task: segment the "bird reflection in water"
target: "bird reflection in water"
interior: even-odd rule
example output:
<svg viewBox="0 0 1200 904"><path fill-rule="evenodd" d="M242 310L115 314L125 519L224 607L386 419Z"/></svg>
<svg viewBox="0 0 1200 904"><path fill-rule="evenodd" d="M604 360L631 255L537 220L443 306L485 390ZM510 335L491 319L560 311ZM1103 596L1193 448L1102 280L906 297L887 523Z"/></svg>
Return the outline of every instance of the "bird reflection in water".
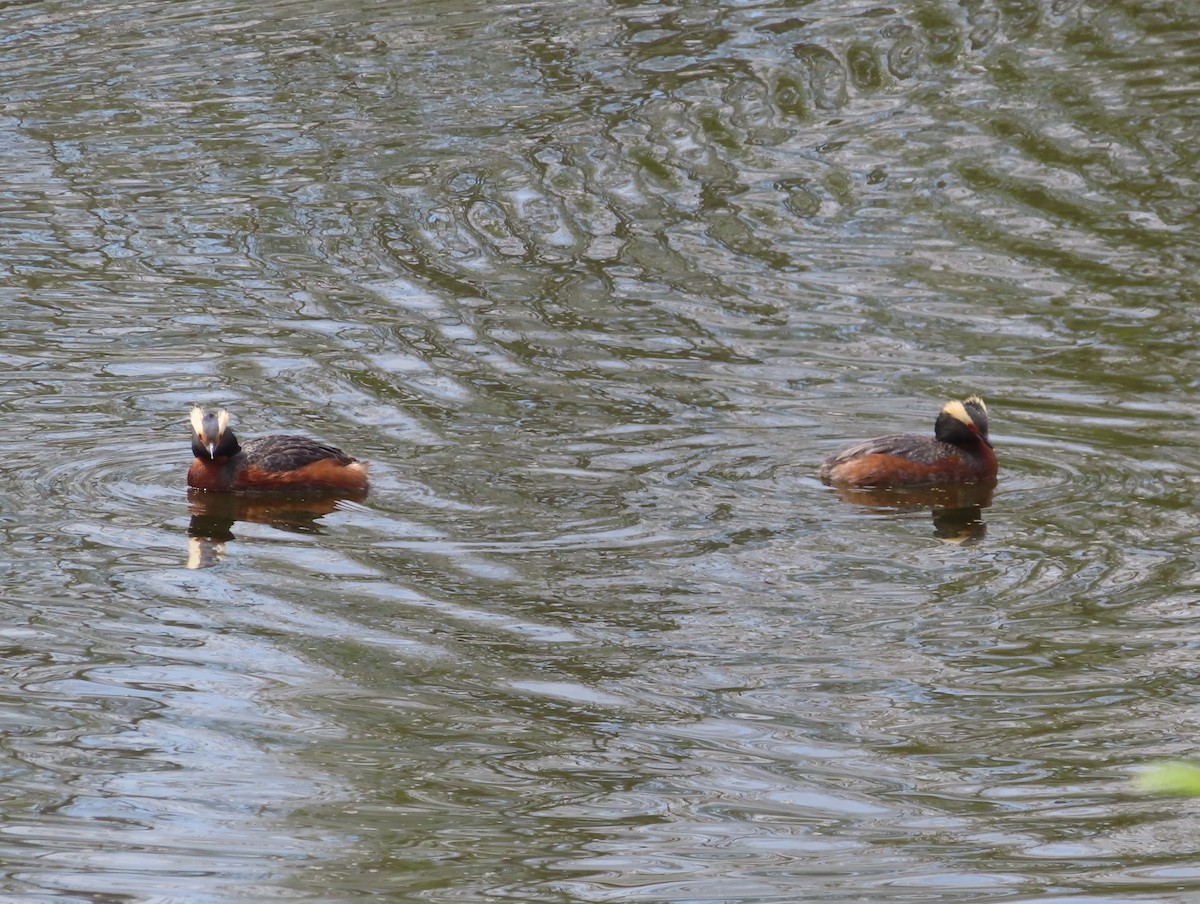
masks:
<svg viewBox="0 0 1200 904"><path fill-rule="evenodd" d="M188 529L189 543L188 569L207 568L220 562L225 553L225 544L234 538L234 524L239 521L266 525L281 530L296 533L321 533L320 519L338 508L340 500L356 498L348 495L300 496L292 497L269 494L242 494L212 493L191 489L189 493L190 524Z"/></svg>
<svg viewBox="0 0 1200 904"><path fill-rule="evenodd" d="M991 506L996 480L977 483L916 487L866 487L834 486L834 490L843 501L881 512L905 512L930 509L934 524L934 536L942 542L965 545L981 542L987 532L982 510Z"/></svg>

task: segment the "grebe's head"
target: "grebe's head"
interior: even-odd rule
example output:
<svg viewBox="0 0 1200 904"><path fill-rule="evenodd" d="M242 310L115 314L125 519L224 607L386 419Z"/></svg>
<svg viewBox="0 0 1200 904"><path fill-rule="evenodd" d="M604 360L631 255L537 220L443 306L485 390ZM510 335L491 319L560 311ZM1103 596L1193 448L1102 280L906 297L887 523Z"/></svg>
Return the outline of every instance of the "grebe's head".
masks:
<svg viewBox="0 0 1200 904"><path fill-rule="evenodd" d="M231 456L239 451L237 440L229 429L229 414L224 410L210 412L198 407L192 407L190 414L190 420L192 428L192 448L196 457L209 460L224 456Z"/></svg>
<svg viewBox="0 0 1200 904"><path fill-rule="evenodd" d="M986 406L979 396L971 396L963 400L951 400L944 405L935 424L935 435L939 440L956 445L969 445L974 442L981 441L990 447L992 446L988 433L988 419Z"/></svg>

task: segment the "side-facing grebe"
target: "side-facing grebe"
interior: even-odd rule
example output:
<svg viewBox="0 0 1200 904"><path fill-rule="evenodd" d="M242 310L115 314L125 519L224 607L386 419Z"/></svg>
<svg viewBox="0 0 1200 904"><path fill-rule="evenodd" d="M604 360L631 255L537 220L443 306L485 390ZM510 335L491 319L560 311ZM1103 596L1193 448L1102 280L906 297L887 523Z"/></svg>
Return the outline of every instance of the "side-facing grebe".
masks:
<svg viewBox="0 0 1200 904"><path fill-rule="evenodd" d="M826 460L817 474L823 481L844 486L898 487L980 482L994 479L997 473L997 461L989 439L987 409L982 399L976 395L966 399L947 401L936 419L934 437L900 434L887 435L862 442Z"/></svg>

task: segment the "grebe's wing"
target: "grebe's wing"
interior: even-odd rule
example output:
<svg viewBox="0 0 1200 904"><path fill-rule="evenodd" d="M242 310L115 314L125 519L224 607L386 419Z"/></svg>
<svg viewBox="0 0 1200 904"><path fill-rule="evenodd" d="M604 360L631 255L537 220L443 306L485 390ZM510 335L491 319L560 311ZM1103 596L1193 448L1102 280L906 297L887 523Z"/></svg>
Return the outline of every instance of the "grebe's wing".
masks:
<svg viewBox="0 0 1200 904"><path fill-rule="evenodd" d="M277 472L294 470L319 461L331 459L342 465L348 465L356 460L337 448L306 437L290 435L270 435L243 443L241 449L247 463L268 472Z"/></svg>
<svg viewBox="0 0 1200 904"><path fill-rule="evenodd" d="M923 438L907 434L892 434L867 440L846 449L826 461L826 465L833 465L853 459L876 454L910 456L915 448L920 446Z"/></svg>

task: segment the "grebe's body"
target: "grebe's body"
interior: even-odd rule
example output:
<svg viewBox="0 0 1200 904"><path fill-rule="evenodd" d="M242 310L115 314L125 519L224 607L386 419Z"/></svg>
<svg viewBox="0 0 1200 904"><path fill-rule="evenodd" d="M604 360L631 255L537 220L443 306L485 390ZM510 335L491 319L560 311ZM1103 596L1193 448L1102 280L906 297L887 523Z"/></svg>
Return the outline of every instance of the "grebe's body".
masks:
<svg viewBox="0 0 1200 904"><path fill-rule="evenodd" d="M241 443L229 428L229 417L226 411L208 412L194 407L191 412L193 462L188 473L188 486L196 489L223 492L268 492L340 494L362 497L368 490L367 466L336 448L305 437L290 435L271 435Z"/></svg>
<svg viewBox="0 0 1200 904"><path fill-rule="evenodd" d="M817 475L827 482L844 486L900 487L982 482L994 479L997 473L997 463L988 434L987 408L979 397L973 396L961 401L953 400L944 405L936 421L934 437L898 434L875 438L856 445L826 460Z"/></svg>

